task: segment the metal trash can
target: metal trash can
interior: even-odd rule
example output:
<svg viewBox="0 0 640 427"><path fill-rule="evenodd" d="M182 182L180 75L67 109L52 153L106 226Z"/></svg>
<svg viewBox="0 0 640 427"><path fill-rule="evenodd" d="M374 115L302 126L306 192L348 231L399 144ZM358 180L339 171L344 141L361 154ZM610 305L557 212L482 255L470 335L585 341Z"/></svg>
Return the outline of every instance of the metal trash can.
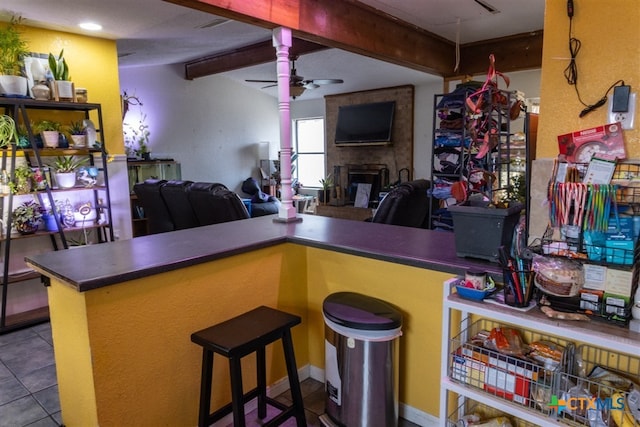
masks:
<svg viewBox="0 0 640 427"><path fill-rule="evenodd" d="M325 410L331 421L339 426L358 427L386 427L397 426L398 418L398 366L399 338L401 336L402 316L398 310L385 301L351 292L340 292L329 295L323 302L323 314L325 322Z"/></svg>

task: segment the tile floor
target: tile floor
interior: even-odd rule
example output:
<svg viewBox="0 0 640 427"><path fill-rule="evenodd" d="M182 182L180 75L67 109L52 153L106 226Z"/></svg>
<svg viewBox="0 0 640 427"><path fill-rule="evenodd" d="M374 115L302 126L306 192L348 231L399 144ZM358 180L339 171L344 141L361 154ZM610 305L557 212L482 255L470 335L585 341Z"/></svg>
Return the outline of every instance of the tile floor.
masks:
<svg viewBox="0 0 640 427"><path fill-rule="evenodd" d="M61 425L61 418L50 325L46 323L0 336L0 427L53 427ZM313 427L323 426L318 417L324 413L324 392L322 383L308 378L301 383L304 400L308 426ZM257 420L255 411L247 414L247 427L263 425ZM290 404L290 393L286 391L276 398L284 403ZM401 419L398 427L412 427L417 425ZM289 420L282 426L291 427L296 425L294 418ZM269 412L268 418L276 413Z"/></svg>
<svg viewBox="0 0 640 427"><path fill-rule="evenodd" d="M60 409L50 326L48 322L39 325L0 336L0 427L18 427L27 426L38 427L59 426L61 422Z"/></svg>

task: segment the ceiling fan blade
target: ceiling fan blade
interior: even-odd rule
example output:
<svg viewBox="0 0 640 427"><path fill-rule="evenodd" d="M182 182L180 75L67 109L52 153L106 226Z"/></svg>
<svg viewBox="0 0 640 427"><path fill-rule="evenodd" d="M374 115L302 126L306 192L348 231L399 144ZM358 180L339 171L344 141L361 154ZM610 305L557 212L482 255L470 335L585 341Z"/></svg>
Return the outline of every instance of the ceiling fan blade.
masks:
<svg viewBox="0 0 640 427"><path fill-rule="evenodd" d="M335 84L339 84L345 82L341 79L312 79L314 80L310 80L307 82L312 83L318 85Z"/></svg>
<svg viewBox="0 0 640 427"><path fill-rule="evenodd" d="M315 89L319 87L320 86L312 81L308 81L303 84L303 86L307 89Z"/></svg>
<svg viewBox="0 0 640 427"><path fill-rule="evenodd" d="M273 80L261 80L249 79L244 80L247 82L264 83L277 83L277 81Z"/></svg>
<svg viewBox="0 0 640 427"><path fill-rule="evenodd" d="M271 84L260 88L263 89L273 87L274 87L278 86L276 82L275 84Z"/></svg>

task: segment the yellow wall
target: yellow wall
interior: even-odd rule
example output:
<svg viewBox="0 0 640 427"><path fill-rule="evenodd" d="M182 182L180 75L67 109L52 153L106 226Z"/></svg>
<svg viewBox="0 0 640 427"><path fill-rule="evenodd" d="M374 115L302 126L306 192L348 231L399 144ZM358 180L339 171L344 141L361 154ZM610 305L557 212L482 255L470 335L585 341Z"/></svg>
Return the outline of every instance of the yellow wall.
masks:
<svg viewBox="0 0 640 427"><path fill-rule="evenodd" d="M585 103L592 104L601 98L609 87L619 79L631 86L633 92L640 93L640 8L637 0L574 0L573 36L581 41L582 45L576 60L579 72L578 87L581 97ZM604 124L609 121L606 105L582 118L577 117L583 108L577 98L574 87L568 84L563 73L569 62L568 40L569 23L565 0L546 0L544 41L541 81L541 100L537 147L537 158L552 158L558 155L557 136L563 134ZM624 131L626 149L628 158L640 158L640 94L636 100L635 129Z"/></svg>
<svg viewBox="0 0 640 427"><path fill-rule="evenodd" d="M384 300L398 307L403 314L403 334L400 340L400 401L437 417L439 410L439 398L442 314L442 290L444 281L453 275L322 250L307 248L308 273L309 361L312 366L324 367L324 322L322 316L322 302L327 295L341 291L357 292Z"/></svg>
<svg viewBox="0 0 640 427"><path fill-rule="evenodd" d="M118 426L123 424L140 426L163 425L197 425L201 348L190 341L191 333L260 305L267 305L300 315L307 324L304 252L291 245L283 245L190 268L104 288L80 294L54 279L49 290L52 325L62 413L66 426ZM229 399L228 366L225 362L215 364L214 405L219 407ZM280 347L274 345L274 352L268 351L270 382L284 377L286 372ZM307 340L304 325L293 328L297 359L300 365L308 363ZM255 386L254 372L255 358L250 357L245 361L246 389ZM90 404L95 394L95 405Z"/></svg>
<svg viewBox="0 0 640 427"><path fill-rule="evenodd" d="M119 154L124 153L124 146L122 132L122 124L116 43L115 41L38 28L23 26L21 30L31 52L57 55L62 48L70 70L70 76L76 87L83 87L88 90L89 102L101 104L103 117L107 151L111 154ZM63 126L69 123L68 116L56 115L48 111L47 117L60 122ZM96 120L95 126L99 126Z"/></svg>
<svg viewBox="0 0 640 427"><path fill-rule="evenodd" d="M69 427L95 425L127 425L196 425L202 348L190 342L191 333L262 304L276 307L302 316L303 324L292 329L298 366L311 365L324 368L324 323L322 317L322 302L329 293L343 290L354 291L386 300L400 308L404 316L403 335L400 339L400 401L437 416L440 376L440 351L442 283L451 275L290 244L285 244L181 270L82 293L78 293L57 280L48 288L63 421ZM229 400L228 366L224 359L215 359L213 407L218 407ZM268 352L269 384L284 377L286 373L279 345ZM254 357L250 356L243 368L246 391L255 384Z"/></svg>

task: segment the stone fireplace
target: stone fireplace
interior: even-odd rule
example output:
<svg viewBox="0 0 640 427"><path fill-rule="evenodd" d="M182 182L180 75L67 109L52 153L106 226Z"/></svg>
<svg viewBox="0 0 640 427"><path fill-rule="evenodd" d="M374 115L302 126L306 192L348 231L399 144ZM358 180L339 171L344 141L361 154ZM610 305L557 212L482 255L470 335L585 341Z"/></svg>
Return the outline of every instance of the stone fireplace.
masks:
<svg viewBox="0 0 640 427"><path fill-rule="evenodd" d="M369 201L377 201L379 192L387 187L399 178L401 171L406 171L410 178L413 174L413 155L414 87L410 85L396 87L326 96L326 151L327 157L326 170L333 175L335 187L330 203L339 206L353 204L358 183L368 183L372 185ZM338 109L342 105L350 105L379 102L396 101L396 106L392 130L392 142L388 145L376 146L335 146L335 133Z"/></svg>

